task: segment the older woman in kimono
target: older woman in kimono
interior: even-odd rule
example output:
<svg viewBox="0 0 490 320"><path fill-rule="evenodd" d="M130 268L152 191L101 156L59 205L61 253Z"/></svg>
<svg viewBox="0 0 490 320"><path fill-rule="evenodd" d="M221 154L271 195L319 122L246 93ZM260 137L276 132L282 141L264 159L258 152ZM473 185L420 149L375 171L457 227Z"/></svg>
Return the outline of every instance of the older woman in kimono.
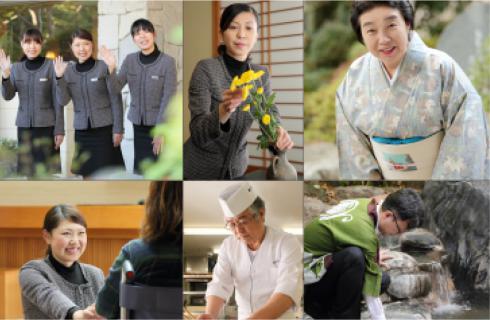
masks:
<svg viewBox="0 0 490 320"><path fill-rule="evenodd" d="M457 63L445 53L427 47L413 28L413 9L409 1L354 1L351 22L359 40L368 48L369 52L353 62L345 78L338 89L336 102L337 132L341 179L480 179L489 177L489 133L481 98Z"/></svg>

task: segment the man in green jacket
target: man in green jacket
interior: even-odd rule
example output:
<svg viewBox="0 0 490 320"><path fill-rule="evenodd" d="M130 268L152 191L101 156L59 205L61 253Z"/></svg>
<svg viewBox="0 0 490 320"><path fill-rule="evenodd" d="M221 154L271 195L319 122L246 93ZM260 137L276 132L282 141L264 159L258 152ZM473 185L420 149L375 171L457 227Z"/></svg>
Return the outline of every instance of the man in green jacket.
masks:
<svg viewBox="0 0 490 320"><path fill-rule="evenodd" d="M389 284L389 277L383 276L380 266L383 259L380 255L378 235L395 235L417 226L424 213L424 205L418 193L411 189L402 189L388 195L378 196L368 199L359 199L345 200L313 220L304 230L304 273L305 291L304 300L305 312L314 318L346 318L351 319L360 318L360 302L363 293L372 319L385 319L383 309L379 296L382 290L387 288Z"/></svg>

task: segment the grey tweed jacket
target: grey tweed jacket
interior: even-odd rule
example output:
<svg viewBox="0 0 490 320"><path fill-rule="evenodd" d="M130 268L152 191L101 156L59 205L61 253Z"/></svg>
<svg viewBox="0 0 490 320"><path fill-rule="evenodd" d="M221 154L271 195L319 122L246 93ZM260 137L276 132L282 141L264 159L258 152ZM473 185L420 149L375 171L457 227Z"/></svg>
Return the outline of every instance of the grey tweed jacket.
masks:
<svg viewBox="0 0 490 320"><path fill-rule="evenodd" d="M111 125L113 125L113 133L123 133L123 116L122 97L120 91L114 91L113 78L109 76L107 65L102 61L96 60L94 65L88 72L77 72L75 63L71 61L67 68L63 77L57 80L56 90L59 103L66 106L72 98L74 109L74 129L81 130L87 129L89 118L91 128L96 128Z"/></svg>
<svg viewBox="0 0 490 320"><path fill-rule="evenodd" d="M232 79L224 63L222 56L215 58L201 60L194 70L189 87L189 107L191 114L190 128L191 136L184 144L184 178L192 180L221 180L227 178L235 178L244 175L248 161L248 153L246 147L246 136L253 122L253 118L248 112L244 112L238 107L229 120L230 127L228 131L221 130L219 119L219 105L222 100L222 93L231 86ZM262 70L266 73L261 77L265 95L271 95L268 70L262 66L251 64L250 66L254 71ZM274 105L272 110L277 120L280 121L277 109Z"/></svg>
<svg viewBox="0 0 490 320"><path fill-rule="evenodd" d="M56 91L55 74L52 60L46 59L43 64L38 70L28 70L23 62L14 63L11 68L11 74L9 80L2 80L2 95L6 100L10 100L14 98L16 92L18 92L19 98L19 105L15 124L19 127L47 127L54 126L54 135L60 135L64 134L64 122L63 107L57 103L56 96Z"/></svg>
<svg viewBox="0 0 490 320"><path fill-rule="evenodd" d="M130 108L128 114L128 118L133 124L151 126L161 123L165 120L165 112L170 99L175 93L177 84L176 75L176 64L174 58L161 52L158 58L151 64L142 64L139 58L139 51L126 56L117 75L113 74L115 78L115 88L118 92L128 83L131 97Z"/></svg>
<svg viewBox="0 0 490 320"><path fill-rule="evenodd" d="M104 276L102 270L96 267L86 264L80 263L81 269L87 283L79 285L71 283L66 280L55 271L48 258L38 260L33 260L28 262L22 266L19 274L22 294L22 300L24 315L25 319L65 319L69 310L73 307L77 306L84 309L95 302L98 293L104 284Z"/></svg>

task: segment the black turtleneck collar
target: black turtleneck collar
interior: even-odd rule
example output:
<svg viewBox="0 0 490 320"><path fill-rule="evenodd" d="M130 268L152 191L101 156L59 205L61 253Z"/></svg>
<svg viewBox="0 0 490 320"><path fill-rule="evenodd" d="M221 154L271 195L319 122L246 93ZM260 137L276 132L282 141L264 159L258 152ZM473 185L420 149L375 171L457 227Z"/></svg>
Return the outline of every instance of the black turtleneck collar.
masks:
<svg viewBox="0 0 490 320"><path fill-rule="evenodd" d="M79 72L86 72L90 70L95 64L95 60L91 57L85 61L81 63L77 62L76 65L76 70Z"/></svg>
<svg viewBox="0 0 490 320"><path fill-rule="evenodd" d="M157 59L160 54L160 52L156 44L153 46L155 47L153 51L150 54L146 55L141 51L140 50L139 57L139 58L142 64L146 64L145 65L153 63Z"/></svg>
<svg viewBox="0 0 490 320"><path fill-rule="evenodd" d="M53 266L58 274L66 280L71 283L80 285L81 284L87 283L84 277L80 266L78 262L73 263L69 268L62 264L54 258L51 252L48 256L50 262Z"/></svg>
<svg viewBox="0 0 490 320"><path fill-rule="evenodd" d="M28 59L27 57L23 57L22 61L25 61L26 68L31 71L39 69L43 64L45 60L45 57L41 56L39 56L33 59Z"/></svg>
<svg viewBox="0 0 490 320"><path fill-rule="evenodd" d="M243 73L248 69L249 62L248 59L244 61L240 61L230 56L226 53L223 54L223 59L225 63L225 65L228 71L232 77L239 76Z"/></svg>

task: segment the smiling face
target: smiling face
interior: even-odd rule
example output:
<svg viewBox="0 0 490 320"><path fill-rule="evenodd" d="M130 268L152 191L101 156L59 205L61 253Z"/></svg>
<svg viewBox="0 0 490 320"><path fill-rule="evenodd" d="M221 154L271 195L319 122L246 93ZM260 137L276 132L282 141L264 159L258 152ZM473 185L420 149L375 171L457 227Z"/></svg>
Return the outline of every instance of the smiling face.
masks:
<svg viewBox="0 0 490 320"><path fill-rule="evenodd" d="M256 42L258 36L256 19L253 13L249 12L242 12L234 18L226 30L221 33L222 39L226 47L226 53L237 60L241 61L245 61Z"/></svg>
<svg viewBox="0 0 490 320"><path fill-rule="evenodd" d="M143 53L148 54L152 52L153 52L154 48L155 38L155 33L141 29L139 29L139 30L135 32L133 36L133 40L134 42Z"/></svg>
<svg viewBox="0 0 490 320"><path fill-rule="evenodd" d="M37 58L40 54L42 49L42 45L34 40L32 39L23 39L21 42L21 46L24 53L26 57L30 60Z"/></svg>
<svg viewBox="0 0 490 320"><path fill-rule="evenodd" d="M406 24L399 10L385 6L378 6L362 14L359 18L363 40L370 53L381 60L388 72L392 75L402 60L407 51L409 42L408 38L410 26Z"/></svg>
<svg viewBox="0 0 490 320"><path fill-rule="evenodd" d="M83 39L77 37L73 39L71 47L73 53L77 59L79 63L82 63L89 59L92 55L93 49L93 45L91 41L89 40Z"/></svg>
<svg viewBox="0 0 490 320"><path fill-rule="evenodd" d="M50 232L43 230L43 237L48 245L50 246L53 257L62 264L68 267L78 260L85 251L87 242L87 237L86 228L79 224L66 220L62 220L57 227Z"/></svg>

